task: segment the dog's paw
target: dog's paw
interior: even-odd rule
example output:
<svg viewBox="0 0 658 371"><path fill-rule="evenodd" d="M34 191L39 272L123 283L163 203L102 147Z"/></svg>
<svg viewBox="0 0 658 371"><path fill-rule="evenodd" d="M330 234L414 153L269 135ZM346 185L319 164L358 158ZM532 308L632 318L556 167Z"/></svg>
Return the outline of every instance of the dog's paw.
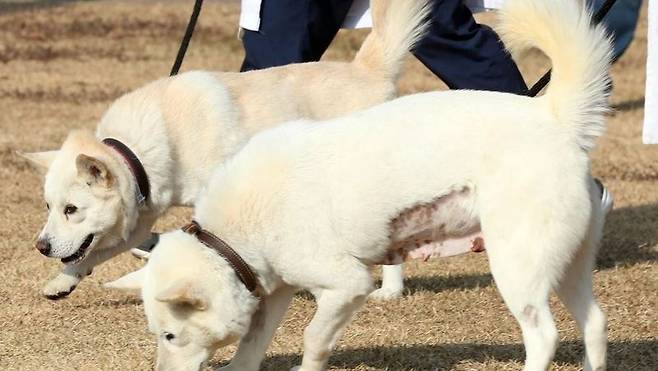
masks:
<svg viewBox="0 0 658 371"><path fill-rule="evenodd" d="M80 278L64 274L60 274L55 278L47 283L42 292L45 297L51 300L56 300L61 299L69 295L75 289L77 285L80 281Z"/></svg>
<svg viewBox="0 0 658 371"><path fill-rule="evenodd" d="M382 287L372 292L369 296L370 299L382 301L390 300L395 299L402 297L403 293L403 288L393 287Z"/></svg>
<svg viewBox="0 0 658 371"><path fill-rule="evenodd" d="M150 238L143 242L137 247L130 250L133 256L140 259L144 260L148 260L152 251L155 247L159 241L160 234L156 233L152 233Z"/></svg>
<svg viewBox="0 0 658 371"><path fill-rule="evenodd" d="M134 248L130 250L131 254L136 258L147 261L148 260L150 256L150 252L145 251L138 248Z"/></svg>

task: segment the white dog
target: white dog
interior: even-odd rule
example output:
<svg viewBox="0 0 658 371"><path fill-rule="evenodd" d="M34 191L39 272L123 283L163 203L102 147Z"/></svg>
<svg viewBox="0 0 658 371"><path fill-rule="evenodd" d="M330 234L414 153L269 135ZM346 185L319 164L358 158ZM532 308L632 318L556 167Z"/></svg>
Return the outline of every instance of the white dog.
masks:
<svg viewBox="0 0 658 371"><path fill-rule="evenodd" d="M172 205L191 205L200 189L206 184L213 169L241 147L256 132L283 122L301 118L328 119L391 99L396 95L395 82L404 57L426 28L427 0L395 0L386 5L377 2L375 12L376 27L351 63L333 62L306 63L245 73L222 73L192 72L156 81L121 97L113 103L100 122L95 136L84 132L72 132L59 151L25 154L29 160L48 168L44 194L49 210L48 219L37 241L37 248L46 256L61 259L66 265L61 273L44 287L45 296L56 299L68 295L94 266L145 241L156 218ZM105 138L114 138L121 142L101 142Z"/></svg>
<svg viewBox="0 0 658 371"><path fill-rule="evenodd" d="M508 46L514 51L536 45L553 60L553 78L545 96L534 98L492 92L470 91L435 92L405 97L367 110L318 124L293 123L258 134L232 159L216 171L196 208L195 219L206 232L201 233L197 227L165 234L146 266L108 285L116 288L141 289L150 329L158 338L158 370L196 370L219 347L241 338L239 349L227 370L257 370L272 336L296 288L306 288L316 296L318 308L304 335L303 371L325 370L333 345L373 287L370 266L457 246L481 245L483 238L495 281L506 304L521 326L526 352L525 370L548 370L558 344L558 333L549 306L549 295L555 290L580 326L586 344L585 371L603 371L606 366L606 320L592 294L592 269L603 221L598 189L589 175L588 152L604 129L611 44L602 27L591 27L589 13L573 0L506 0L502 15L501 33ZM227 247L218 242L206 245L209 233L222 238L244 262L226 252L221 256L207 246ZM253 282L248 273L256 275L257 288L251 293Z"/></svg>

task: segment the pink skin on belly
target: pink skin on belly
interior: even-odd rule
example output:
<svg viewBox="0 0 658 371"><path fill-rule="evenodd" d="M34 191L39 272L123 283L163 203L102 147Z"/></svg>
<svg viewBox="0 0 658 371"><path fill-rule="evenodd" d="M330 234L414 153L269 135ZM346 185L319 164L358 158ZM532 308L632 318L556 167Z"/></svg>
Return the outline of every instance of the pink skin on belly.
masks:
<svg viewBox="0 0 658 371"><path fill-rule="evenodd" d="M418 248L409 251L407 255L407 260L418 259L425 261L429 260L431 258L441 258L459 255L471 252L479 252L484 251L483 240L480 232L461 238L450 239L438 242L434 242L422 245Z"/></svg>
<svg viewBox="0 0 658 371"><path fill-rule="evenodd" d="M453 256L471 252L480 252L485 250L483 237L480 230L479 221L474 215L473 211L474 203L472 192L469 188L464 188L428 202L416 205L403 211L391 221L391 242L387 255L377 264L399 264L412 259L421 259L425 261L431 258Z"/></svg>

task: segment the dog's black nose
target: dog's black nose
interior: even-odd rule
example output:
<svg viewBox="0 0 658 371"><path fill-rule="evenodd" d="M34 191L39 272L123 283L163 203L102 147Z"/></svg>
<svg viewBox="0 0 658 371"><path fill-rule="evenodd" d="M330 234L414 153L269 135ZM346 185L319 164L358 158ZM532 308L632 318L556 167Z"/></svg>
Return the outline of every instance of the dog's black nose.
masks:
<svg viewBox="0 0 658 371"><path fill-rule="evenodd" d="M46 256L49 256L51 248L51 244L45 239L39 239L36 243L35 248L42 254Z"/></svg>

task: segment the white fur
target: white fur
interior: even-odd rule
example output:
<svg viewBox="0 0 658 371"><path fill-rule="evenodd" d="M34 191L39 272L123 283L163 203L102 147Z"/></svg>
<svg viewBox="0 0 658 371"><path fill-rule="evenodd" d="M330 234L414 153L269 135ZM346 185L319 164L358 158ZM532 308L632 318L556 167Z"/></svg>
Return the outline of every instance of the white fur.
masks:
<svg viewBox="0 0 658 371"><path fill-rule="evenodd" d="M590 16L584 16L581 11L565 12L563 1L523 2L513 1L501 8L499 16L500 21L497 29L507 49L513 54L519 54L531 47L538 47L553 61L552 81L547 90L546 103L560 121L573 123L565 130L575 130L580 134L576 137L580 146L588 151L594 146L593 141L604 132L604 114L608 110L607 95L599 93L607 88L609 81L607 75L611 52L610 48L601 47L609 38L606 34L602 25L597 25L594 30L590 30ZM374 299L385 300L401 296L404 288L402 271L401 267L384 266L382 287L371 294ZM570 25L567 27L556 27L555 19L560 19L560 25ZM570 3L570 10L577 6Z"/></svg>
<svg viewBox="0 0 658 371"><path fill-rule="evenodd" d="M243 73L213 73L197 71L155 81L116 100L102 118L94 137L84 133L72 133L58 152L25 155L32 161L50 167L46 177L44 194L51 211L39 238L53 246L47 256L66 259L76 253L87 236L93 233L94 241L81 259L70 264L43 290L49 298L59 298L71 292L84 275L89 274L94 266L145 241L156 218L172 205L191 205L210 176L212 169L234 153L255 133L280 123L300 118L327 119L383 102L395 96L395 80L405 54L426 28L427 0L381 1L386 3L388 11L382 12L377 26L351 63L331 62L306 63ZM115 151L99 143L106 136L122 140L139 158L147 172L151 187L151 197L143 208L136 203L136 185L122 158ZM88 182L91 173L75 165L81 155L89 156L107 171L107 176L92 184ZM67 205L74 205L79 209L74 215L66 216L63 211Z"/></svg>
<svg viewBox="0 0 658 371"><path fill-rule="evenodd" d="M191 340L199 351L191 355L175 344L160 344L157 363L164 369L198 369L200 361L210 356L216 347L233 339L212 332L236 323L234 335L243 336L237 353L227 370L257 370L277 324L290 299L290 287L306 288L316 296L318 308L304 335L304 356L299 371L326 370L328 357L338 337L373 288L369 267L387 254L391 240L391 221L405 210L443 196L460 194L443 212L456 219L454 228L443 224L446 234L459 239L465 232L460 224L480 224L494 278L504 301L521 326L526 352L525 371L548 370L559 338L549 307L549 294L556 290L582 330L586 347L585 371L605 370L606 319L592 296L592 266L602 227L602 215L596 187L590 177L587 147L603 122L606 74L610 46L601 29L585 28L589 14L571 0L507 0L506 15L523 8L526 18L536 20L525 27L505 26L523 34L506 36L537 38L538 46L563 44L572 59L553 59L557 71L565 71L565 62L582 69L576 74L556 73L553 84L544 97L532 98L492 92L462 91L425 93L402 98L349 116L315 124L295 122L258 134L232 159L217 170L196 206L195 220L230 244L257 273L261 288L261 309L224 260L181 230L166 234L145 268L142 294L150 328L158 335L164 331L203 334ZM158 295L172 282L186 282L189 289L172 302L220 302L173 317L178 304L157 304ZM568 90L577 104L555 96ZM582 81L585 73L597 81ZM524 23L513 17L503 21Z"/></svg>

